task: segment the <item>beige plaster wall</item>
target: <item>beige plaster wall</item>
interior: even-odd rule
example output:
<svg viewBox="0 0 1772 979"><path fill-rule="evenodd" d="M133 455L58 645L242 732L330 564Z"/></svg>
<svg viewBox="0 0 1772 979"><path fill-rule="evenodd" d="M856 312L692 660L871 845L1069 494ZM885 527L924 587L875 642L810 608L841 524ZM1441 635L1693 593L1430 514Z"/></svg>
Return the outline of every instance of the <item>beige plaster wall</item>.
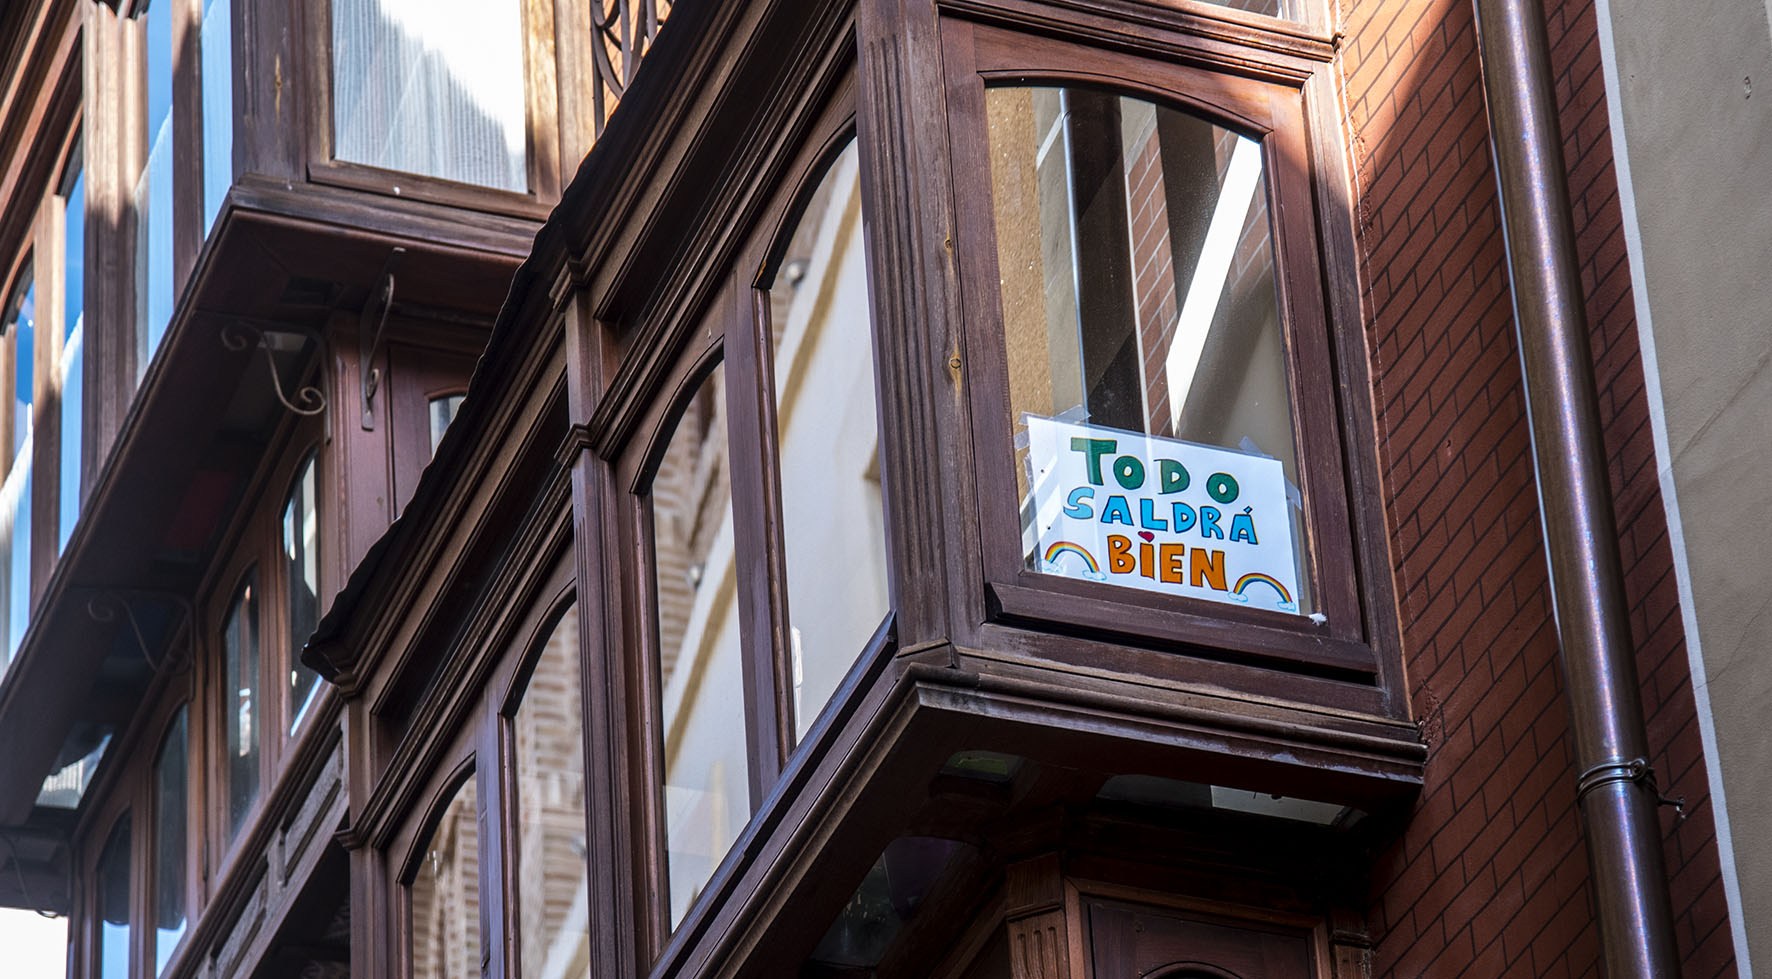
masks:
<svg viewBox="0 0 1772 979"><path fill-rule="evenodd" d="M1688 640L1701 664L1694 677L1701 713L1708 697L1715 733L1706 732L1714 786L1720 773L1728 820L1717 821L1724 860L1734 862L1733 916L1757 972L1772 977L1772 755L1772 37L1766 0L1600 0L1615 147L1621 139L1629 164L1618 169L1652 404L1659 394L1658 457L1678 561Z"/></svg>

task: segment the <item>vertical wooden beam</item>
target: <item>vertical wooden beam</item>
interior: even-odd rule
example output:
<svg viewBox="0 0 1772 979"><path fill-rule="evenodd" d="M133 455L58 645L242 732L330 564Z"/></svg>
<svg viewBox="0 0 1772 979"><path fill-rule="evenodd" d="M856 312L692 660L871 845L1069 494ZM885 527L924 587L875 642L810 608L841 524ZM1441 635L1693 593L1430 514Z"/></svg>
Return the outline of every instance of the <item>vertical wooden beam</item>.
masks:
<svg viewBox="0 0 1772 979"><path fill-rule="evenodd" d="M1013 979L1071 979L1071 956L1061 860L1057 853L1048 853L1012 864L1006 870L1004 884L1004 913Z"/></svg>

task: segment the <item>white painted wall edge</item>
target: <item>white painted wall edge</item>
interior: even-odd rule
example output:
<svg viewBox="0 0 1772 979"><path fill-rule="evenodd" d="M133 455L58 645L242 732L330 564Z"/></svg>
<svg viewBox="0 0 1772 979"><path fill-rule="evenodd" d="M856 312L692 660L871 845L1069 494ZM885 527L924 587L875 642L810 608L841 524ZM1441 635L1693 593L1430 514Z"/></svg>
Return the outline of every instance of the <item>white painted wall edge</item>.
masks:
<svg viewBox="0 0 1772 979"><path fill-rule="evenodd" d="M1668 536L1671 545L1687 653L1709 787L1714 826L1739 979L1752 979L1752 966L1708 684L1701 647L1689 564L1675 483L1644 264L1644 255L1629 159L1610 0L1595 0L1611 139L1645 385ZM1765 1L1772 19L1772 0Z"/></svg>

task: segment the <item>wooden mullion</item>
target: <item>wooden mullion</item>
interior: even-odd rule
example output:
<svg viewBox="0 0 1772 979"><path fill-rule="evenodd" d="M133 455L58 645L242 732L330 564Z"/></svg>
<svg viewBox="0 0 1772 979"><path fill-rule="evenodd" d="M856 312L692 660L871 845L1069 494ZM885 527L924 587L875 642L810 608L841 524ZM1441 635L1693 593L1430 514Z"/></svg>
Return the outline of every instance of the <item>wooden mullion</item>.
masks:
<svg viewBox="0 0 1772 979"><path fill-rule="evenodd" d="M562 174L568 164L561 156L559 92L554 47L555 29L553 0L525 0L522 4L522 30L524 42L526 107L528 120L526 169L529 175L529 190L539 201L550 202L559 200Z"/></svg>
<svg viewBox="0 0 1772 979"><path fill-rule="evenodd" d="M64 264L59 232L62 219L54 192L46 187L41 196L34 234L33 274L36 284L32 395L33 435L31 494L26 501L31 528L30 587L28 591L33 623L37 617L36 606L55 564L58 539L56 534L59 446L56 436L57 412L53 380L59 360Z"/></svg>
<svg viewBox="0 0 1772 979"><path fill-rule="evenodd" d="M135 88L128 80L128 62L124 55L128 23L104 4L86 4L85 79L88 98L83 129L83 157L86 168L87 192L85 255L87 281L84 372L87 409L83 414L84 440L82 475L82 497L91 489L128 410L134 375L132 242L135 222L127 207L134 175L125 172L135 153L126 141L129 95Z"/></svg>
<svg viewBox="0 0 1772 979"><path fill-rule="evenodd" d="M171 116L173 128L171 150L173 214L172 294L175 301L173 319L177 319L178 302L195 266L202 236L202 172L201 94L199 84L201 0L155 0L172 3L171 22L173 71Z"/></svg>
<svg viewBox="0 0 1772 979"><path fill-rule="evenodd" d="M515 782L510 745L499 709L499 685L489 683L482 697L482 710L472 723L477 760L478 851L481 975L486 979L502 979L514 971L515 939L519 925L512 915L515 891L514 862L507 851L510 821L515 809L514 796Z"/></svg>
<svg viewBox="0 0 1772 979"><path fill-rule="evenodd" d="M734 542L750 780L749 805L753 813L781 773L782 761L791 743L791 702L784 697L781 668L788 653L789 633L777 447L773 423L772 371L766 294L759 297L742 274L729 275L724 301L729 313L725 352L728 417L728 461L731 481Z"/></svg>
<svg viewBox="0 0 1772 979"><path fill-rule="evenodd" d="M636 917L634 962L651 962L669 936L668 841L664 795L665 767L663 747L662 692L657 615L656 564L653 549L654 521L649 497L627 497L623 548L634 569L634 601L628 606L629 624L619 637L615 655L635 668L629 702L634 749L624 788L636 801L633 835L636 850L635 903L641 913Z"/></svg>
<svg viewBox="0 0 1772 979"><path fill-rule="evenodd" d="M645 837L631 832L636 812L645 810L626 789L633 771L628 701L624 699L635 661L624 652L636 646L619 641L621 625L633 617L624 614L624 589L616 576L604 574L609 558L622 552L615 514L627 497L614 487L612 470L604 460L581 448L572 455L572 499L574 535L574 574L578 583L576 612L580 619L579 648L586 807L585 818L588 901L605 912L589 918L588 953L590 975L634 975L640 903L636 899L644 865L635 859L635 842ZM605 382L607 330L593 318L581 293L568 303L563 316L571 419L587 419Z"/></svg>

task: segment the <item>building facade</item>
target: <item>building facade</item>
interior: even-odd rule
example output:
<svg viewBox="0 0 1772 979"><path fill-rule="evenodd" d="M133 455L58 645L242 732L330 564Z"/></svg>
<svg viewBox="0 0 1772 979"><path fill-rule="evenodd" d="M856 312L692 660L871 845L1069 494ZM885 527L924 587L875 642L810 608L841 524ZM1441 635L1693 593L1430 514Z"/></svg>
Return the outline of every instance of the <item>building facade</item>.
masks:
<svg viewBox="0 0 1772 979"><path fill-rule="evenodd" d="M1754 603L1730 574L1757 561L1715 479L1764 418L1751 244L1769 205L1743 185L1726 209L1679 174L1772 146L1751 86L1772 45L1758 2L1715 0L1701 23L1604 1L1054 0L495 3L159 1L15 5L5 11L0 140L8 465L0 499L9 665L0 681L0 901L70 916L70 977L1119 976L1747 975L1764 946L1755 848ZM1722 23L1737 43L1675 98L1639 78ZM1574 339L1581 383L1549 386L1537 354L1542 334ZM1592 459L1564 458L1554 437L1564 416L1591 429ZM1721 227L1732 256L1696 261L1688 243ZM1574 283L1568 309L1534 298Z"/></svg>

